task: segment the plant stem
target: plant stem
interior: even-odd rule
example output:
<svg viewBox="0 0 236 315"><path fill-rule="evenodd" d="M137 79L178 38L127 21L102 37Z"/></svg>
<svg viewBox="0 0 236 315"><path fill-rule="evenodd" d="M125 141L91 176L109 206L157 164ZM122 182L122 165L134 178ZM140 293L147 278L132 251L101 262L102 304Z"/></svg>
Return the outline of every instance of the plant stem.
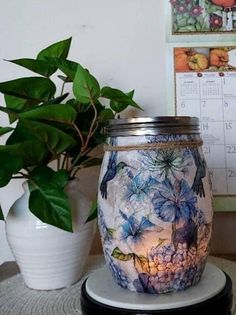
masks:
<svg viewBox="0 0 236 315"><path fill-rule="evenodd" d="M64 81L62 85L61 92L60 96L64 95L63 94L66 82Z"/></svg>
<svg viewBox="0 0 236 315"><path fill-rule="evenodd" d="M82 149L85 145L84 140L84 139L81 132L78 127L75 123L72 123L73 128L74 127L78 134L80 138L81 142Z"/></svg>
<svg viewBox="0 0 236 315"><path fill-rule="evenodd" d="M97 110L92 98L91 96L90 98L91 104L93 108L94 112L94 117L88 133L88 134L85 144L85 149L86 149L88 144L91 137L95 131L97 127L97 125L95 129L94 126L95 125L97 118ZM94 127L94 131L93 129Z"/></svg>
<svg viewBox="0 0 236 315"><path fill-rule="evenodd" d="M73 169L70 174L70 177L73 178L75 177L77 173L81 168L81 166L80 166L73 168Z"/></svg>
<svg viewBox="0 0 236 315"><path fill-rule="evenodd" d="M28 178L28 175L20 171L16 174L19 174L23 176L24 178Z"/></svg>
<svg viewBox="0 0 236 315"><path fill-rule="evenodd" d="M66 170L69 171L69 156L66 156Z"/></svg>
<svg viewBox="0 0 236 315"><path fill-rule="evenodd" d="M82 145L81 151L76 158L72 164L70 170L69 168L69 172L72 172L73 169L80 157L84 155L90 151L91 149L86 150L88 145L89 141L91 138L93 134L96 130L97 128L97 124L95 128L94 127L96 123L97 117L97 110L91 96L90 101L91 99L91 104L93 108L94 112L94 117L91 125L89 129L88 135L84 144L85 145ZM76 124L75 126L77 127ZM81 136L82 138L82 135Z"/></svg>
<svg viewBox="0 0 236 315"><path fill-rule="evenodd" d="M71 176L74 177L75 177L76 173L81 169L85 167L87 163L95 158L97 158L95 157L100 155L101 154L89 157L86 161L85 161L76 167L74 167L71 173Z"/></svg>
<svg viewBox="0 0 236 315"><path fill-rule="evenodd" d="M22 179L26 177L24 176L13 176L10 178L15 179Z"/></svg>
<svg viewBox="0 0 236 315"><path fill-rule="evenodd" d="M66 161L67 155L65 152L63 159L61 168L64 169L65 169Z"/></svg>
<svg viewBox="0 0 236 315"><path fill-rule="evenodd" d="M61 169L60 168L61 156L60 154L57 158L57 170Z"/></svg>
<svg viewBox="0 0 236 315"><path fill-rule="evenodd" d="M68 171L69 171L71 174L76 164L79 159L80 158L88 153L92 150L92 148L88 148L86 151L80 152L73 162L71 166Z"/></svg>

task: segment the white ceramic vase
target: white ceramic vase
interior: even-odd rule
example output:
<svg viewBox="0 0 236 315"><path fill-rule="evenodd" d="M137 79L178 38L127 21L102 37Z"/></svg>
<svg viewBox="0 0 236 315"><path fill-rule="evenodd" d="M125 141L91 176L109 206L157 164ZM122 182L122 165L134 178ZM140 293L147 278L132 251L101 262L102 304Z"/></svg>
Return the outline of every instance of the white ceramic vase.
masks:
<svg viewBox="0 0 236 315"><path fill-rule="evenodd" d="M26 285L30 288L40 290L51 290L66 287L76 282L81 278L86 261L89 253L96 228L96 221L85 223L88 216L91 202L79 191L79 181L76 179L69 182L65 190L68 194L72 210L74 234L44 223L31 213L28 207L29 193L27 182L23 184L25 192L12 206L6 219L6 233L8 241L17 262Z"/></svg>

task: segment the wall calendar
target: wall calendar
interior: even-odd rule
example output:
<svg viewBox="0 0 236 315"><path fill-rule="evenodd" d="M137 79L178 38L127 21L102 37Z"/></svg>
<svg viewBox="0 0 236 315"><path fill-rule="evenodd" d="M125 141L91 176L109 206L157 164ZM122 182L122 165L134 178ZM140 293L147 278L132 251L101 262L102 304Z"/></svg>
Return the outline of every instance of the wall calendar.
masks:
<svg viewBox="0 0 236 315"><path fill-rule="evenodd" d="M175 85L176 115L184 115L196 116L200 118L201 133L204 143L203 148L212 180L213 186L213 193L217 196L223 195L232 196L236 196L236 47L176 47L174 51Z"/></svg>

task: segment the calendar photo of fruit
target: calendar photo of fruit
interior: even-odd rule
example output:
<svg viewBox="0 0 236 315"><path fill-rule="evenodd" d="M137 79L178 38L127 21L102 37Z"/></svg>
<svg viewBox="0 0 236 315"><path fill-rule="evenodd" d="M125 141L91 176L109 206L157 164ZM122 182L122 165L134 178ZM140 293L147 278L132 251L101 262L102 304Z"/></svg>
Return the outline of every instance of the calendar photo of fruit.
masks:
<svg viewBox="0 0 236 315"><path fill-rule="evenodd" d="M199 72L206 71L214 71L218 72L225 71L236 71L236 47L205 47L193 48L179 47L174 49L174 63L176 72L184 72L195 71Z"/></svg>
<svg viewBox="0 0 236 315"><path fill-rule="evenodd" d="M222 32L236 32L236 0L169 0L172 8L172 34L179 34L188 33L192 34L193 32L198 33L207 32L211 33Z"/></svg>

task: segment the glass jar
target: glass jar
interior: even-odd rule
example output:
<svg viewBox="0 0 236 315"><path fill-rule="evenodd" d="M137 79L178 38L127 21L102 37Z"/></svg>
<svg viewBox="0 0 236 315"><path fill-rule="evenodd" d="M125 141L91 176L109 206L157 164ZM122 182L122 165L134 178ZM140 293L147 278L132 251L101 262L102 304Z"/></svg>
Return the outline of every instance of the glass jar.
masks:
<svg viewBox="0 0 236 315"><path fill-rule="evenodd" d="M111 120L106 130L108 138L103 162L100 175L98 199L98 216L100 232L106 261L116 282L122 287L138 292L155 293L164 293L183 290L199 282L204 269L209 250L212 227L212 198L211 187L205 161L202 150L202 142L199 131L199 122L197 117L185 117L161 116L163 117L147 118L119 119Z"/></svg>

